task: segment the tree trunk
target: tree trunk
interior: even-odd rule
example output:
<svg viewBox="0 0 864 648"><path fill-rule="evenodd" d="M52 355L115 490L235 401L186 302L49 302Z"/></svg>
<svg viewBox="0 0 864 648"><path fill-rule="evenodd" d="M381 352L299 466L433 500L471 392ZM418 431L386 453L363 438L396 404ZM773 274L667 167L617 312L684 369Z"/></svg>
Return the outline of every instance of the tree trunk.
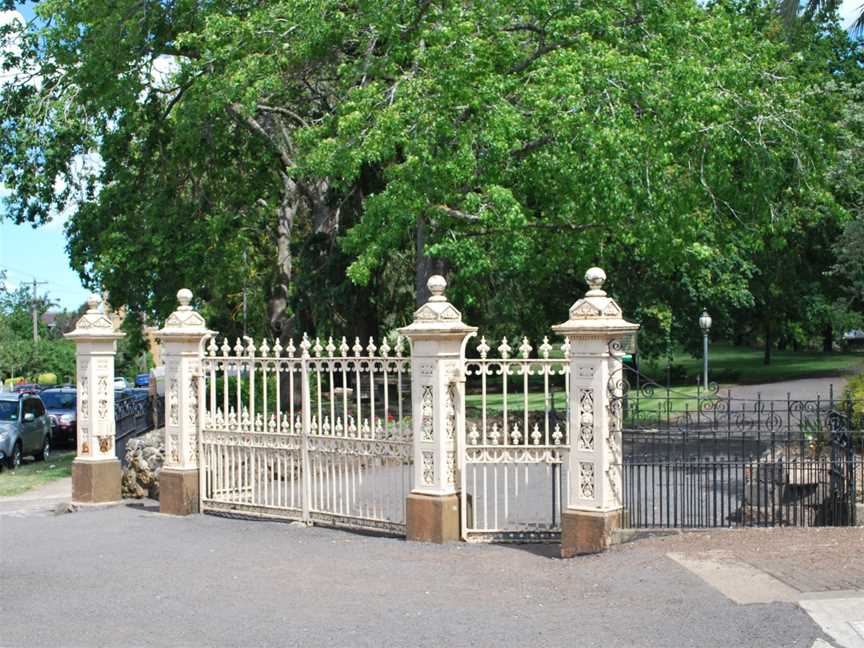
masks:
<svg viewBox="0 0 864 648"><path fill-rule="evenodd" d="M444 274L447 270L445 260L429 256L426 252L427 224L424 216L420 216L417 221L416 228L415 273L415 303L418 308L428 301L430 294L426 285L429 277L435 274Z"/></svg>
<svg viewBox="0 0 864 648"><path fill-rule="evenodd" d="M764 357L763 361L764 365L770 365L772 356L773 335L772 326L770 321L766 321L765 326L765 338Z"/></svg>
<svg viewBox="0 0 864 648"><path fill-rule="evenodd" d="M296 184L284 171L281 175L283 187L279 205L277 209L277 224L276 247L277 251L275 284L272 288L268 302L268 313L270 328L274 338L284 344L292 333L293 316L289 306L289 291L292 275L291 235L299 206L299 197Z"/></svg>
<svg viewBox="0 0 864 648"><path fill-rule="evenodd" d="M833 326L830 322L825 325L823 332L823 341L822 350L829 353L833 351L833 339L834 337Z"/></svg>

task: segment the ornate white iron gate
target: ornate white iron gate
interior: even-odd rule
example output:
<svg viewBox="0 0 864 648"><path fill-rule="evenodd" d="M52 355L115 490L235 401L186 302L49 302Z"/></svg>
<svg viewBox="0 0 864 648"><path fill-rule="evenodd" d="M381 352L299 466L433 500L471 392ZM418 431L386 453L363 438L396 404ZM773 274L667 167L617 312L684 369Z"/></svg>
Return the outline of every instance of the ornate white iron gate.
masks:
<svg viewBox="0 0 864 648"><path fill-rule="evenodd" d="M226 339L220 347L212 338L203 359L201 393L204 398L200 445L201 510L308 522L405 534L405 501L411 488L413 455L411 420L410 359L403 356L403 340L399 338L392 349L385 338L377 348L371 338L365 349L357 339L350 349L344 337L337 348L331 337L325 346L304 336L298 350L291 341L284 349L278 342L271 348L266 341L257 346L250 338L231 346Z"/></svg>
<svg viewBox="0 0 864 648"><path fill-rule="evenodd" d="M532 348L525 338L519 348L519 357L513 358L506 337L498 348L500 358L488 358L490 348L483 337L477 348L480 357L465 360L465 387L466 437L462 454L461 487L462 535L466 541L489 542L556 542L560 539L562 503L566 508L569 425L569 344L561 345L562 357L550 357L553 348L545 337L539 349L541 358L530 358Z"/></svg>

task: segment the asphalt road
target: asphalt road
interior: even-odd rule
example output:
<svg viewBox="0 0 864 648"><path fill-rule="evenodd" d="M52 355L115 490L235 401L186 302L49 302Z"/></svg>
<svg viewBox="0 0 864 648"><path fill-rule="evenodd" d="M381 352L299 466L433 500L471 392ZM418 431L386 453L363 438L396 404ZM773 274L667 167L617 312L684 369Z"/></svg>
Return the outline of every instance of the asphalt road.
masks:
<svg viewBox="0 0 864 648"><path fill-rule="evenodd" d="M662 543L636 543L602 555L568 560L554 558L554 548L470 545L462 543L437 546L353 534L342 531L207 516L167 517L146 509L123 506L61 515L28 513L0 515L0 569L2 573L2 646L431 646L662 646L809 647L822 631L793 603L736 604L667 555Z"/></svg>

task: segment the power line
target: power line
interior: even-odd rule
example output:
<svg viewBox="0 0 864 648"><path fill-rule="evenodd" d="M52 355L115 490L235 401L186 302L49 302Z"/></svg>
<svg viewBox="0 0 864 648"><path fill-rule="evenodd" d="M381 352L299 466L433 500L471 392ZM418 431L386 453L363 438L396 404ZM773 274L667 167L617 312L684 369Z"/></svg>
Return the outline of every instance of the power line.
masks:
<svg viewBox="0 0 864 648"><path fill-rule="evenodd" d="M51 280L46 280L41 277L37 277L35 274L10 266L4 264L2 267L15 274L29 277L35 279L39 279L40 283L49 284L63 289L69 291L87 291L86 287L80 286L79 288L75 288L68 285Z"/></svg>

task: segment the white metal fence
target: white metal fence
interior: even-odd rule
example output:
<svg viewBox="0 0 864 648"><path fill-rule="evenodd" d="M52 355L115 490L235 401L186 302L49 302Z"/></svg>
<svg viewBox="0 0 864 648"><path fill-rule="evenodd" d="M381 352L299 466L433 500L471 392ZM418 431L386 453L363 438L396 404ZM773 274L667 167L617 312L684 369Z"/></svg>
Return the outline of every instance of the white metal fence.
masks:
<svg viewBox="0 0 864 648"><path fill-rule="evenodd" d="M203 511L217 511L401 533L405 531L405 500L411 488L413 454L411 420L410 360L400 337L392 347L385 338L377 347L371 338L365 347L357 340L350 348L344 337L338 345L331 338L325 344L304 337L297 348L292 341L285 347L238 339L233 347L225 339L220 346L212 338L202 361L204 408L201 443L201 506Z"/></svg>
<svg viewBox="0 0 864 648"><path fill-rule="evenodd" d="M532 348L527 339L523 339L515 358L505 337L497 349L499 357L489 358L490 348L483 337L477 348L480 357L465 361L466 385L466 434L461 475L462 533L466 541L557 541L560 536L560 519L562 504L566 507L569 391L569 349L567 344L561 345L561 357L553 357L554 349L545 337L538 349L539 357L531 357Z"/></svg>

